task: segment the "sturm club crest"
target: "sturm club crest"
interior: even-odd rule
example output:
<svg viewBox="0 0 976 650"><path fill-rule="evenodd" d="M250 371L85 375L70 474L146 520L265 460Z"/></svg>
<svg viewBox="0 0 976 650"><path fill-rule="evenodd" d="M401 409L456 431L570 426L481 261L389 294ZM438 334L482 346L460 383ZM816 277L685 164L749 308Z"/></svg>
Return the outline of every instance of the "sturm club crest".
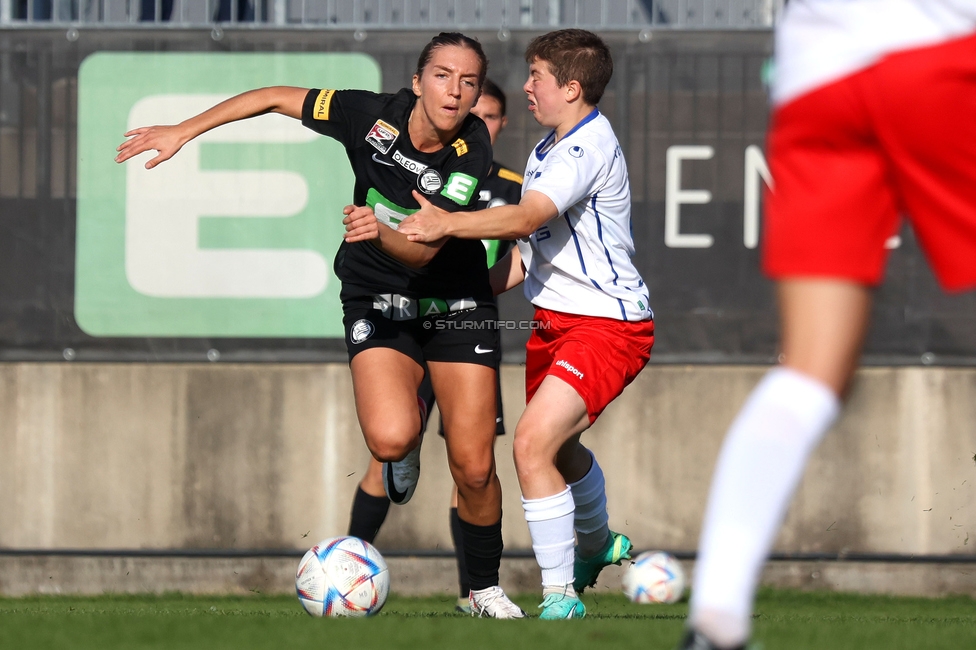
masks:
<svg viewBox="0 0 976 650"><path fill-rule="evenodd" d="M427 169L418 176L417 186L424 193L430 195L435 194L441 190L443 186L443 179L437 171L431 169Z"/></svg>
<svg viewBox="0 0 976 650"><path fill-rule="evenodd" d="M354 344L358 344L362 343L371 337L375 330L373 324L369 321L365 319L360 319L354 323L350 331L350 339Z"/></svg>

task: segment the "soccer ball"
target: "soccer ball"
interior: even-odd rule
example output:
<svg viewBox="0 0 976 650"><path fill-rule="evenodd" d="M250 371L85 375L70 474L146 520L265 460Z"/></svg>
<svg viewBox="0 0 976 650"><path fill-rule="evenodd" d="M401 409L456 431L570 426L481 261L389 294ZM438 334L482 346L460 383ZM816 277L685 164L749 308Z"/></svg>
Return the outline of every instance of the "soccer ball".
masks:
<svg viewBox="0 0 976 650"><path fill-rule="evenodd" d="M640 554L627 569L622 582L625 595L633 602L641 604L662 603L675 603L681 599L685 591L686 581L682 567L674 557L662 551L648 551Z"/></svg>
<svg viewBox="0 0 976 650"><path fill-rule="evenodd" d="M296 589L299 600L304 608L310 615L318 617L361 617L374 615L380 611L388 597L390 582L388 569L385 560L370 543L355 537L342 536L325 539L310 549L301 560L296 574Z"/></svg>

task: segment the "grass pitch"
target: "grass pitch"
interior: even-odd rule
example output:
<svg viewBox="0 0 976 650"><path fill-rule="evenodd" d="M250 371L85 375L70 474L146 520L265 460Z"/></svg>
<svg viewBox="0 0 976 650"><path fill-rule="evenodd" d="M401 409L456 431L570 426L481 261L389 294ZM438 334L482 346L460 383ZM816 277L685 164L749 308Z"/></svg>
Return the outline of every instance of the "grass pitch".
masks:
<svg viewBox="0 0 976 650"><path fill-rule="evenodd" d="M305 614L293 596L212 597L169 595L165 596L45 597L0 599L0 649L67 648L81 650L202 649L284 649L363 648L438 650L596 649L611 648L672 650L682 632L688 604L637 606L616 595L584 596L587 619L565 622L476 620L453 613L452 598L391 598L380 615L369 619L314 619ZM762 591L758 604L754 636L766 649L936 649L976 647L976 601L970 598L916 599L776 591ZM534 613L539 598L531 595L516 599L525 610Z"/></svg>

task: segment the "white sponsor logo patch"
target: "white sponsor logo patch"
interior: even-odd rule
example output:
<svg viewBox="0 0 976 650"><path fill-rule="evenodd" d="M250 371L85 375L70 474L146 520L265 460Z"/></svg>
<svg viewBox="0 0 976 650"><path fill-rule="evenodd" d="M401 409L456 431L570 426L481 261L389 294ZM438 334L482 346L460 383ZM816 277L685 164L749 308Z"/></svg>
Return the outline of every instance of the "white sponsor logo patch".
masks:
<svg viewBox="0 0 976 650"><path fill-rule="evenodd" d="M417 161L411 159L405 156L398 150L393 153L393 160L412 173L419 175L427 169L427 166Z"/></svg>
<svg viewBox="0 0 976 650"><path fill-rule="evenodd" d="M375 330L373 324L369 321L365 319L360 319L354 323L350 331L350 339L355 344L359 344L371 337Z"/></svg>

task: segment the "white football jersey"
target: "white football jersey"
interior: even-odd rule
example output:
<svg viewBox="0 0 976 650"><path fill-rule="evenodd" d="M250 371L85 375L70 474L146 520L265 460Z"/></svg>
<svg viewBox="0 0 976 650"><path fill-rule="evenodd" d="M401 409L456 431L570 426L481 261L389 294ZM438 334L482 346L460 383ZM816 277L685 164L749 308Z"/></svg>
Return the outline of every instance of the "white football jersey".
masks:
<svg viewBox="0 0 976 650"><path fill-rule="evenodd" d="M631 260L634 250L631 226L631 200L627 167L620 147L608 120L596 108L557 143L553 132L540 142L529 156L521 193L532 190L543 193L553 201L559 214L526 238L517 241L527 273L524 284L525 297L535 306L566 313L638 321L652 318L648 290Z"/></svg>
<svg viewBox="0 0 976 650"><path fill-rule="evenodd" d="M772 88L773 104L780 104L873 64L885 55L896 51L932 45L976 31L976 0L792 0L785 8L776 31L775 70Z"/></svg>

